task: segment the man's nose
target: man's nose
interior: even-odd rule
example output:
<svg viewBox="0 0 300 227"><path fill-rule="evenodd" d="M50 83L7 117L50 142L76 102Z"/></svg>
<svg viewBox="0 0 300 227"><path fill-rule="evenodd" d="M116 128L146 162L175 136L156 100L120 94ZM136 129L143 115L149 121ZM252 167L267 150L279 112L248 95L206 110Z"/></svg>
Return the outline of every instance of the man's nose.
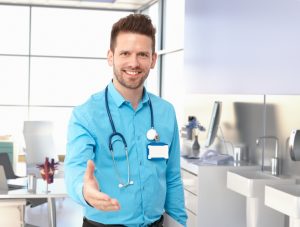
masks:
<svg viewBox="0 0 300 227"><path fill-rule="evenodd" d="M139 67L140 63L137 55L132 55L129 60L129 63L131 67Z"/></svg>

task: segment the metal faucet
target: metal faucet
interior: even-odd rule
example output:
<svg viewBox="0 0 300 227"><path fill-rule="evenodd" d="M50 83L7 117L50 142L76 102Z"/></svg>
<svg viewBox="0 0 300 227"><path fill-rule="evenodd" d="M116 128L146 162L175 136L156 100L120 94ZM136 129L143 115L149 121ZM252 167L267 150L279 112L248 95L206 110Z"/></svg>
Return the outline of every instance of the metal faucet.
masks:
<svg viewBox="0 0 300 227"><path fill-rule="evenodd" d="M279 165L278 148L278 138L274 136L263 136L256 139L256 144L259 145L261 140L271 139L275 140L275 155L271 160L271 174L274 175L279 175ZM264 171L264 151L263 149L262 156L262 163L261 170Z"/></svg>

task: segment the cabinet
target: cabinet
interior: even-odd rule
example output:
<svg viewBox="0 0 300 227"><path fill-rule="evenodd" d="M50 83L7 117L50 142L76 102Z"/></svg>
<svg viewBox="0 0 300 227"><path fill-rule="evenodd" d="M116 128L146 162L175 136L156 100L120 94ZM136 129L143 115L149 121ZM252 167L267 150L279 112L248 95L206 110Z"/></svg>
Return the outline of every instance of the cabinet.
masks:
<svg viewBox="0 0 300 227"><path fill-rule="evenodd" d="M181 173L183 184L184 190L185 206L188 217L187 223L187 227L198 227L197 223L198 203L198 167L195 165L189 163L184 159L182 157L181 164Z"/></svg>
<svg viewBox="0 0 300 227"><path fill-rule="evenodd" d="M24 219L24 215L26 203L26 199L8 199L10 200L5 199L1 199L0 202L0 226L5 226L16 227L25 226Z"/></svg>
<svg viewBox="0 0 300 227"><path fill-rule="evenodd" d="M197 213L198 207L197 203L198 187L198 179L196 174L189 171L185 169L181 169L181 173L184 187L184 194L186 211L188 216L187 225L189 227L197 226Z"/></svg>
<svg viewBox="0 0 300 227"><path fill-rule="evenodd" d="M257 169L260 167L247 165L241 166L236 166L230 165L226 166L204 165L190 163L183 158L181 161L181 171L184 188L185 202L186 209L188 216L187 227L217 227L221 226L240 227L246 226L246 201L242 196L227 189L227 171L230 170L239 168L252 169Z"/></svg>
<svg viewBox="0 0 300 227"><path fill-rule="evenodd" d="M246 226L246 203L245 199L241 196L227 189L227 171L231 169L237 168L241 168L243 167L223 166L199 166L198 177L199 182L198 185L198 215L197 213L198 227L217 227L219 226L242 227Z"/></svg>

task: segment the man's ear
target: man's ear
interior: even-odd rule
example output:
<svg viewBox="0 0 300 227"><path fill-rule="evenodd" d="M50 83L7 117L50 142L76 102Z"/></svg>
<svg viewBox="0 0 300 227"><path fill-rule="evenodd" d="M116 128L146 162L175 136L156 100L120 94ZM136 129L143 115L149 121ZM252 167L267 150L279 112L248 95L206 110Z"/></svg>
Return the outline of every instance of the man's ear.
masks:
<svg viewBox="0 0 300 227"><path fill-rule="evenodd" d="M107 53L107 60L109 65L112 66L113 64L113 53L110 49Z"/></svg>
<svg viewBox="0 0 300 227"><path fill-rule="evenodd" d="M153 53L155 54L152 54L152 59L151 68L152 70L155 66L157 59L157 53Z"/></svg>

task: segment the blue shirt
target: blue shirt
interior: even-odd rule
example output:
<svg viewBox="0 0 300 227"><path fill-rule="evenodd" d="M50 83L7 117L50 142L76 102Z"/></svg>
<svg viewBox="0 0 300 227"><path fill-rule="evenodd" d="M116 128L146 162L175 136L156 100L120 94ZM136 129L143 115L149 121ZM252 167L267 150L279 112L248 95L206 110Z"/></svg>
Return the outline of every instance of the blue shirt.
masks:
<svg viewBox="0 0 300 227"><path fill-rule="evenodd" d="M74 108L69 124L67 150L65 162L65 177L68 194L76 201L84 207L84 215L90 220L106 224L122 224L128 226L145 226L159 219L164 212L185 226L187 217L184 206L183 187L180 172L180 159L178 129L174 108L171 104L144 90L143 96L136 110L132 108L131 104L120 95L111 82L108 86L108 101L110 110L117 132L122 133L127 143L130 168L130 177L134 184L123 188L118 187L119 182L117 173L114 168L111 154L108 145L109 137L113 131L106 111L104 91L94 94L87 102L80 106ZM100 211L88 205L82 195L83 179L86 168L86 164L89 159L94 161L96 168L94 173L102 192L119 201L121 209L117 211ZM157 159L147 160L147 146L149 142L146 137L146 133L151 127L150 107L148 101L150 97L152 103L154 119L154 127L160 136L160 141L169 145L169 160ZM122 181L127 182L127 162L123 145L117 137L113 141L114 154L116 166L121 176Z"/></svg>

